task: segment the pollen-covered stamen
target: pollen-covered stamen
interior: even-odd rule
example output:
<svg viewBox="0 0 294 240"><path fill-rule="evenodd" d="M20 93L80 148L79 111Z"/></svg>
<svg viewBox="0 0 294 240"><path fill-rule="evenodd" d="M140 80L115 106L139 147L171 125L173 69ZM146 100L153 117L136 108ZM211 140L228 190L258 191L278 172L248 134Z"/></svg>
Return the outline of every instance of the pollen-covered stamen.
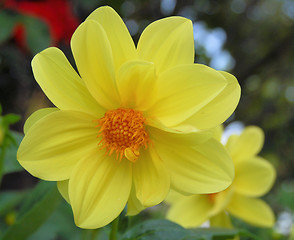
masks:
<svg viewBox="0 0 294 240"><path fill-rule="evenodd" d="M110 156L114 151L117 155L117 159L118 157L120 161L124 155L130 162L135 162L139 156L139 150L143 145L146 149L150 140L148 134L145 129L144 123L145 119L142 112L129 109L119 108L115 110L110 110L105 113L104 117L97 119L98 123L97 127L100 127L98 137L101 137L101 142L100 140L99 145L107 150Z"/></svg>

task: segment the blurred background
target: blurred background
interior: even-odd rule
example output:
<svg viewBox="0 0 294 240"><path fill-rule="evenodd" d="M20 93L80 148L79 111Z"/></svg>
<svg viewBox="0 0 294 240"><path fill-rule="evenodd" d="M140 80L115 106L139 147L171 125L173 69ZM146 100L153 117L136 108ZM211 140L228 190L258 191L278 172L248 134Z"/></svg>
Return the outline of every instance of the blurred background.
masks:
<svg viewBox="0 0 294 240"><path fill-rule="evenodd" d="M69 44L71 35L79 24L95 9L100 6L108 5L114 8L124 20L136 44L143 29L151 22L167 16L178 15L191 19L194 25L195 53L195 62L208 65L218 70L228 71L236 76L242 88L242 94L240 102L235 112L225 124L227 125L238 120L237 128L241 125L259 125L265 132L265 145L260 155L270 161L277 169L278 177L273 190L264 197L274 210L277 218L277 223L274 229L257 229L238 221L234 222L237 226L248 229L264 239L292 239L289 233L293 232L294 212L294 53L294 0L288 0L130 0L115 0L111 1L83 0L0 0L0 103L2 107L2 114L14 113L20 115L22 119L17 123L10 126L12 130L21 133L24 122L31 113L40 108L51 106L50 102L43 93L33 78L30 62L35 54L50 46L56 46L62 49L74 66ZM7 191L29 188L35 184L36 180L28 174L17 168L5 174L1 186L1 191Z"/></svg>

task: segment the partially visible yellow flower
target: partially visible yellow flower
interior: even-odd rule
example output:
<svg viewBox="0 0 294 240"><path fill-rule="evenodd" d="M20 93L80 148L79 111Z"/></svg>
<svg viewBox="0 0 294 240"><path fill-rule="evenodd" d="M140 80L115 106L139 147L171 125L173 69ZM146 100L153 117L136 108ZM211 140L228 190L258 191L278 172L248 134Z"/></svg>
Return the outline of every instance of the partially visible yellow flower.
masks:
<svg viewBox="0 0 294 240"><path fill-rule="evenodd" d="M262 200L257 198L267 193L271 188L274 182L276 175L274 167L267 161L257 155L263 146L264 138L263 132L260 128L253 126L245 128L241 135L232 135L228 140L226 147L232 158L235 166L235 178L231 186L222 192L212 194L200 195L184 196L173 192L168 201L172 204L167 214L167 218L180 224L185 227L195 227L200 225L209 219L211 226L220 227L232 227L228 214L230 214L251 224L262 227L272 227L274 223L274 215L270 207ZM221 134L217 134L218 138L220 139Z"/></svg>
<svg viewBox="0 0 294 240"><path fill-rule="evenodd" d="M57 108L42 109L34 113L26 122L24 128L25 136L18 150L18 159L21 165L33 175L47 181L58 181L59 191L72 207L76 224L83 228L97 228L106 225L119 215L128 202L128 214L135 214L144 208L155 205L163 201L171 187L185 193L211 193L222 190L229 186L233 178L234 173L232 161L222 145L210 137L212 133L207 130L216 126L228 118L234 110L240 98L240 87L235 77L225 72L217 71L206 66L194 63L194 44L192 22L184 17L170 17L152 23L144 30L136 47L122 20L111 7L101 7L94 11L78 28L73 35L71 45L79 75L71 66L62 52L56 48L48 48L34 57L32 65L35 78L47 96Z"/></svg>

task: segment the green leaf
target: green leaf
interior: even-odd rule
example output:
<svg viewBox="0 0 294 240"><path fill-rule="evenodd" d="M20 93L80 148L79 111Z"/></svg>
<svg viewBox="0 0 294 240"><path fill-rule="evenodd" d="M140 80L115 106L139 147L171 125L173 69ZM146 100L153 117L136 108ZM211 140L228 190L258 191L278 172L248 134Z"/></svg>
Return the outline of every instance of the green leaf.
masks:
<svg viewBox="0 0 294 240"><path fill-rule="evenodd" d="M0 13L0 21L1 25L0 38L0 43L2 43L8 39L9 39L12 34L14 26L15 26L17 20L16 16L8 13L7 11L3 10ZM0 113L1 115L1 110Z"/></svg>
<svg viewBox="0 0 294 240"><path fill-rule="evenodd" d="M50 46L51 40L48 28L46 24L40 20L32 17L26 16L22 16L22 22L24 23L26 30L27 41L28 47L33 54L36 54L41 51Z"/></svg>
<svg viewBox="0 0 294 240"><path fill-rule="evenodd" d="M0 216L3 216L16 207L23 199L25 195L25 192L15 191L9 191L5 192L1 192L0 197Z"/></svg>
<svg viewBox="0 0 294 240"><path fill-rule="evenodd" d="M81 236L82 230L75 225L73 218L73 214L70 206L67 202L63 201L48 219L34 234L29 237L29 240L44 240L61 239L80 240Z"/></svg>
<svg viewBox="0 0 294 240"><path fill-rule="evenodd" d="M3 117L3 122L8 125L13 124L19 121L21 118L19 115L14 114L10 113L11 114L8 114L4 116Z"/></svg>
<svg viewBox="0 0 294 240"><path fill-rule="evenodd" d="M47 219L58 206L60 203L62 198L59 193L57 189L56 184L52 182L40 182L30 195L29 194L27 199L24 204L19 213L19 217L16 221L15 224L10 227L1 239L4 240L10 240L12 239L17 240L21 240L26 239L38 229Z"/></svg>
<svg viewBox="0 0 294 240"><path fill-rule="evenodd" d="M239 234L239 230L235 229L219 228L197 228L195 229L190 229L191 233L196 236L201 236L203 239L208 240L226 240L234 237Z"/></svg>
<svg viewBox="0 0 294 240"><path fill-rule="evenodd" d="M138 224L136 225L125 233L122 238L124 240L152 240L156 239L165 240L183 240L191 234L189 230L185 229L179 225L176 224L167 220L150 220ZM201 237L199 238L193 238L196 239L202 239Z"/></svg>
<svg viewBox="0 0 294 240"><path fill-rule="evenodd" d="M286 182L282 183L281 187L278 190L277 195L277 199L281 205L290 208L293 212L294 210L294 181L289 181L291 182Z"/></svg>
<svg viewBox="0 0 294 240"><path fill-rule="evenodd" d="M19 210L19 216L23 216L24 215L36 204L40 201L43 197L47 193L52 189L54 189L54 186L57 184L54 182L40 181L36 186L36 187L32 189L32 190L27 196L27 197L21 206Z"/></svg>
<svg viewBox="0 0 294 240"><path fill-rule="evenodd" d="M234 238L240 231L235 229L215 228L206 228L186 229L175 223L171 222L167 220L149 220L136 225L125 233L122 238L124 240L151 240L155 239L166 240L226 240L230 238Z"/></svg>
<svg viewBox="0 0 294 240"><path fill-rule="evenodd" d="M239 236L249 237L248 238L248 239L255 240L263 240L264 238L258 236L254 234L253 234L247 230L245 229L240 229L239 232Z"/></svg>
<svg viewBox="0 0 294 240"><path fill-rule="evenodd" d="M13 144L9 144L5 151L4 162L4 168L3 173L6 174L14 172L22 171L23 169L17 160L16 155L18 147L24 135L16 132L10 131L10 132L14 139L17 144L18 145ZM1 148L0 151L1 153Z"/></svg>

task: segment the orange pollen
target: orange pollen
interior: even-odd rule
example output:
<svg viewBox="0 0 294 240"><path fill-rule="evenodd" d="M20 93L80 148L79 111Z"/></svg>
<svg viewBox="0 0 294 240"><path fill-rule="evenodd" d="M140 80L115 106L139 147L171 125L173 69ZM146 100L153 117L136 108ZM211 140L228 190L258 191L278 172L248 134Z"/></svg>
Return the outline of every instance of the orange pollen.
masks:
<svg viewBox="0 0 294 240"><path fill-rule="evenodd" d="M139 156L139 149L143 146L147 149L147 145L150 141L149 136L145 129L144 125L145 119L142 112L130 109L119 108L115 110L110 110L105 113L104 117L97 120L99 124L95 127L100 127L99 133L97 137L102 137L98 145L103 149L105 148L110 156L114 151L117 155L117 159L118 157L120 162L123 156L132 162L136 162L136 161Z"/></svg>

